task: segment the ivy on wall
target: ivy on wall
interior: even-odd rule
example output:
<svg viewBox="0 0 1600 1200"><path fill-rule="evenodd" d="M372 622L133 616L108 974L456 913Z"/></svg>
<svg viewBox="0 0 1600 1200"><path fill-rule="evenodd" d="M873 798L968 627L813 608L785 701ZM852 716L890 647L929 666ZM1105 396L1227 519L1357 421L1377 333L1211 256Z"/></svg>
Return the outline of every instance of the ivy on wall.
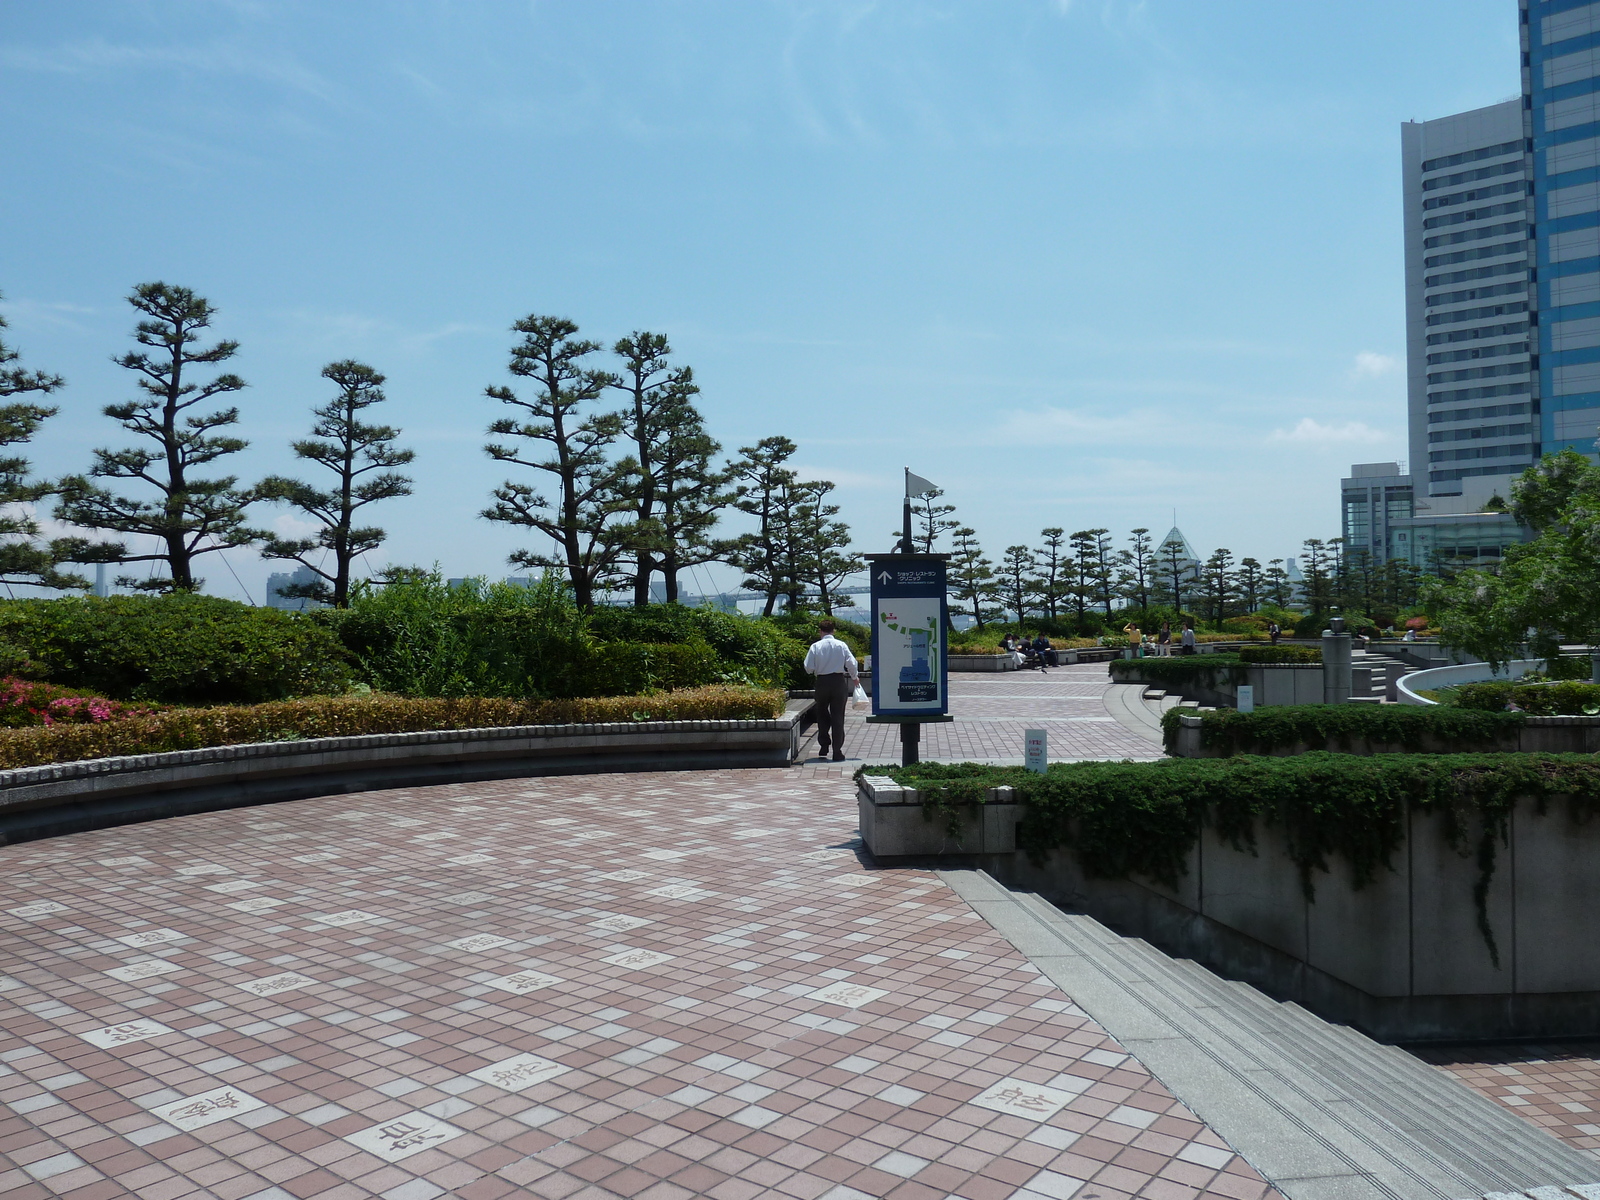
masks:
<svg viewBox="0 0 1600 1200"><path fill-rule="evenodd" d="M1390 868L1404 839L1409 810L1440 816L1447 844L1479 866L1474 892L1478 926L1498 967L1498 946L1486 911L1500 847L1508 845L1510 815L1520 800L1532 800L1541 813L1562 797L1574 819L1587 821L1600 813L1600 762L1590 755L1567 754L1348 755L1317 751L1288 758L1255 757L1057 764L1043 775L1012 767L936 763L863 768L860 774L887 775L921 793L923 806L948 813L984 800L987 788L1010 785L1024 807L1017 829L1018 846L1039 866L1058 848L1073 854L1088 877L1114 879L1142 878L1176 888L1205 826L1239 850L1255 853L1258 827L1281 831L1308 901L1315 900L1315 880L1341 859L1358 891Z"/></svg>

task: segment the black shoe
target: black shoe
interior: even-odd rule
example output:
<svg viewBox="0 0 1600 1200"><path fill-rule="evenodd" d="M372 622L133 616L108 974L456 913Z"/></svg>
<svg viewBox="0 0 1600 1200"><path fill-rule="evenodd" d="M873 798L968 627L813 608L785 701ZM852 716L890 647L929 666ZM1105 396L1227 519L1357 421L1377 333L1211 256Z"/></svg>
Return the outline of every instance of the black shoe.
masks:
<svg viewBox="0 0 1600 1200"><path fill-rule="evenodd" d="M842 753L834 753L831 761L840 762L846 761L846 756Z"/></svg>

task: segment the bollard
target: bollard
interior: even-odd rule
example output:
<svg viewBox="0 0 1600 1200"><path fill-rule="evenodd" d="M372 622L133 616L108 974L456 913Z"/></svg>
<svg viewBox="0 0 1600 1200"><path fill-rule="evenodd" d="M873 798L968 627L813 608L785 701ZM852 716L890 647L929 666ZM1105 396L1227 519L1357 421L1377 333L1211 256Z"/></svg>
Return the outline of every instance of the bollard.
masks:
<svg viewBox="0 0 1600 1200"><path fill-rule="evenodd" d="M1350 635L1345 631L1343 617L1335 616L1330 621L1330 628L1323 633L1323 704L1343 704L1350 698L1352 687L1352 652Z"/></svg>

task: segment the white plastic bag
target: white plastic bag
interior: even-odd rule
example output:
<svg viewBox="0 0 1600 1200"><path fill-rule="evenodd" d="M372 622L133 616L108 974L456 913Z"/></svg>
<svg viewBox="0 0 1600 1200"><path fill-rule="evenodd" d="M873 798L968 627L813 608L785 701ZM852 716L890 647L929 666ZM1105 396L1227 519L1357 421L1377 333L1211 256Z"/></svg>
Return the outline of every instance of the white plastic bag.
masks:
<svg viewBox="0 0 1600 1200"><path fill-rule="evenodd" d="M852 698L852 708L858 711L870 707L870 701L862 686L858 683L854 691Z"/></svg>

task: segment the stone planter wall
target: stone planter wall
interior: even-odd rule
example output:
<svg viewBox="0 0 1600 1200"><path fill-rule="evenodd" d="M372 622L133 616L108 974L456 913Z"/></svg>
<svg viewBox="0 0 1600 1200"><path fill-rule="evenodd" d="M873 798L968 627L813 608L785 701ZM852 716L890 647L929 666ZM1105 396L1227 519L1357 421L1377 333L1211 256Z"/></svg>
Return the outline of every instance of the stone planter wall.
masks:
<svg viewBox="0 0 1600 1200"><path fill-rule="evenodd" d="M0 772L0 844L175 815L339 793L524 776L627 771L787 766L798 755L802 717L812 707L810 699L793 699L782 717L770 720L688 721L534 726L328 738L232 746L58 764Z"/></svg>
<svg viewBox="0 0 1600 1200"><path fill-rule="evenodd" d="M889 781L863 780L859 800L864 840L876 856L968 856L1007 887L1039 893L1067 911L1087 913L1121 933L1144 938L1156 946L1385 1039L1454 1040L1600 1036L1600 955L1594 952L1593 914L1600 909L1600 822L1575 822L1563 800L1541 813L1532 801L1518 805L1488 892L1486 910L1499 952L1497 964L1477 924L1475 839L1464 854L1448 844L1440 817L1413 812L1391 869L1357 890L1343 861L1314 876L1314 899L1308 900L1279 830L1258 827L1256 851L1239 850L1207 829L1188 856L1187 871L1175 889L1147 880L1090 879L1070 851L1054 851L1037 863L1013 849L1021 805L998 793L968 817L958 838L946 838L941 815L926 824L913 797Z"/></svg>

